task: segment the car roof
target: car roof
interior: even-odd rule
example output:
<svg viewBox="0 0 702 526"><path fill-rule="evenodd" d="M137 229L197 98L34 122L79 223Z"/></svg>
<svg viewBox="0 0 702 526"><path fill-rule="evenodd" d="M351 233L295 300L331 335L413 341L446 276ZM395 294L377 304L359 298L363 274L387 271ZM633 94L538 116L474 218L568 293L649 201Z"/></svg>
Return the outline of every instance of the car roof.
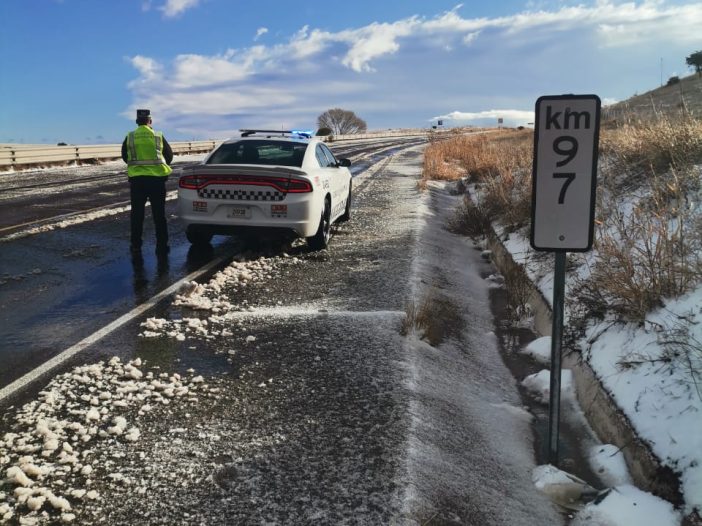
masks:
<svg viewBox="0 0 702 526"><path fill-rule="evenodd" d="M227 143L231 143L243 140L258 140L263 139L290 142L319 142L322 138L313 136L311 131L283 130L269 130L247 129L241 129L241 137L232 137L222 142Z"/></svg>
<svg viewBox="0 0 702 526"><path fill-rule="evenodd" d="M308 145L322 142L321 138L316 137L310 138L287 137L278 135L265 136L257 135L258 136L239 137L235 137L224 140L221 144L231 144L243 141L258 141L263 140L270 141L308 144Z"/></svg>

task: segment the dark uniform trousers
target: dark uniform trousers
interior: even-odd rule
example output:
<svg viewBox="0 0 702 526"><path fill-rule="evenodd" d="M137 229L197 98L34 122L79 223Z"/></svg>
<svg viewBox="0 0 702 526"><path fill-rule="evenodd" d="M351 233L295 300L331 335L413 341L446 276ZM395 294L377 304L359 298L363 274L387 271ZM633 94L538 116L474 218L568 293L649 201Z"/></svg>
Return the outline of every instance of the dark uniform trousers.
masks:
<svg viewBox="0 0 702 526"><path fill-rule="evenodd" d="M166 176L134 176L129 178L130 186L131 208L131 246L135 249L141 247L146 201L150 202L155 229L157 244L157 249L163 249L168 246L168 239L167 224L165 214Z"/></svg>

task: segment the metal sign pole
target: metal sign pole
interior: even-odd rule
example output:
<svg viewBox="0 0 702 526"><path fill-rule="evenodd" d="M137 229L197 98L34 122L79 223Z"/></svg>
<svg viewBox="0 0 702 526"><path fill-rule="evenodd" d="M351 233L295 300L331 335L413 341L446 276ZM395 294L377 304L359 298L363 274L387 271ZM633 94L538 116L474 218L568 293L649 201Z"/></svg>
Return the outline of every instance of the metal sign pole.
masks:
<svg viewBox="0 0 702 526"><path fill-rule="evenodd" d="M549 451L548 455L549 463L558 467L560 407L562 342L563 329L565 280L566 252L555 252L555 264L553 298L552 338L551 349L550 390L548 436Z"/></svg>
<svg viewBox="0 0 702 526"><path fill-rule="evenodd" d="M536 251L555 252L549 410L548 437L548 461L554 465L558 465L562 343L564 315L565 269L567 252L586 252L592 249L594 233L595 198L601 102L597 95L557 95L541 97L536 101L533 172L531 245Z"/></svg>

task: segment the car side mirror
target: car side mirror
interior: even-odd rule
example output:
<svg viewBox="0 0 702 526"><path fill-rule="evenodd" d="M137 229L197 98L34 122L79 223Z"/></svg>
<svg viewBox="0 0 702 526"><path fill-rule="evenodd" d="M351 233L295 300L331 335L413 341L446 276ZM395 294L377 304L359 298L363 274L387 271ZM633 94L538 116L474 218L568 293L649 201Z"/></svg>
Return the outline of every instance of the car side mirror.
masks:
<svg viewBox="0 0 702 526"><path fill-rule="evenodd" d="M339 160L338 158L337 166L342 167L347 167L347 168L351 166L351 162L349 159L345 158L340 158Z"/></svg>

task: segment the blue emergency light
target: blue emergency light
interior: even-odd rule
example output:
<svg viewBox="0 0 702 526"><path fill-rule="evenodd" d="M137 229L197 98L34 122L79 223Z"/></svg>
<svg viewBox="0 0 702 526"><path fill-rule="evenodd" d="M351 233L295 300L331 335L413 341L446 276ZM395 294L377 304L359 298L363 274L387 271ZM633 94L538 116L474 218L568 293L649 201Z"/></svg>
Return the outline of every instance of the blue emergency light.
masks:
<svg viewBox="0 0 702 526"><path fill-rule="evenodd" d="M293 130L292 129L291 134L297 135L301 138L307 138L307 139L311 138L313 134L313 130Z"/></svg>

